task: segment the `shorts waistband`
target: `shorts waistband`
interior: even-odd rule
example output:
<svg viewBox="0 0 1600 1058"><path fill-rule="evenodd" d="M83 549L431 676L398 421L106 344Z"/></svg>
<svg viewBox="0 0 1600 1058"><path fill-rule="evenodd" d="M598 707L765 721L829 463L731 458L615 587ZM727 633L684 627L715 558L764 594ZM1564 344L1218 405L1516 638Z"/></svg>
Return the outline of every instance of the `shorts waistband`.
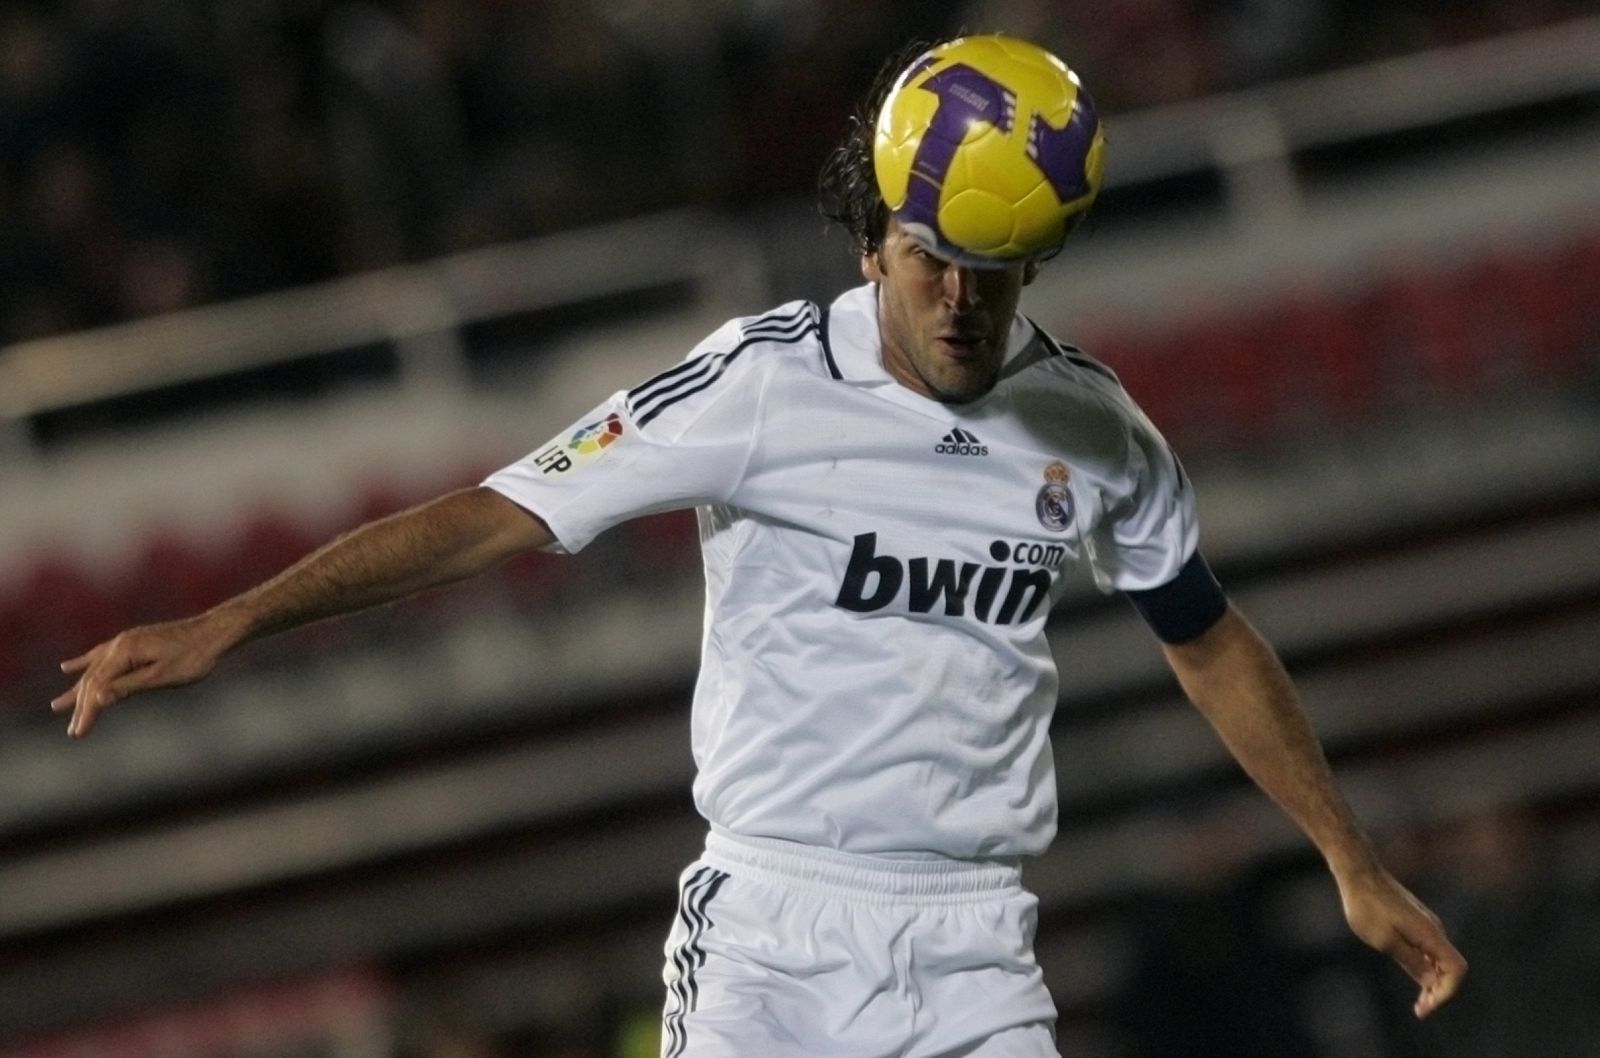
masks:
<svg viewBox="0 0 1600 1058"><path fill-rule="evenodd" d="M716 868L794 888L823 891L846 900L882 902L943 904L977 902L1021 890L1020 865L1013 859L968 860L951 858L924 859L897 859L856 854L777 839L745 837L717 829L708 833L704 861Z"/></svg>

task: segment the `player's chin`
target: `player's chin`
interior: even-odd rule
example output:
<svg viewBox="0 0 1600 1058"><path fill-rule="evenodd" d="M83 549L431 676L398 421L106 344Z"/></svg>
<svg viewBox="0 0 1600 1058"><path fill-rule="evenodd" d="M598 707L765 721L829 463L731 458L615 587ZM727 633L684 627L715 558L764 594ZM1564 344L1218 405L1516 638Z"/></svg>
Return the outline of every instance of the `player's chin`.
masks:
<svg viewBox="0 0 1600 1058"><path fill-rule="evenodd" d="M954 365L952 370L943 371L932 388L938 400L944 403L966 403L983 396L993 388L996 380L996 373L987 367L976 364Z"/></svg>

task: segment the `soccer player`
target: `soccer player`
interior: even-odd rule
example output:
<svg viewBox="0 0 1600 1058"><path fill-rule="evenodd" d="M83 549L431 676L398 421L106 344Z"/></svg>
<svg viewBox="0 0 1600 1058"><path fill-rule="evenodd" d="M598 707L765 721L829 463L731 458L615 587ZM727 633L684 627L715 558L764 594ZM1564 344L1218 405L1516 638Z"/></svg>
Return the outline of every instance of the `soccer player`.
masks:
<svg viewBox="0 0 1600 1058"><path fill-rule="evenodd" d="M1071 566L1085 565L1103 589L1124 592L1148 621L1181 685L1249 775L1282 807L1325 857L1353 932L1400 963L1420 987L1414 1013L1426 1017L1454 994L1466 966L1433 916L1382 865L1348 809L1276 654L1224 595L1198 550L1193 490L1172 451L1105 367L1040 330L1018 308L1037 263L981 269L942 260L889 216L871 176L871 120L857 120L823 176L827 210L851 229L865 282L825 307L801 301L721 326L677 365L608 400L546 445L475 486L364 526L319 549L267 582L196 617L129 630L62 665L77 681L51 705L70 714L69 735L86 737L103 709L132 695L202 679L227 650L267 634L473 575L530 548L576 552L606 528L650 511L698 507L707 586L703 658L692 709L696 804L710 825L704 855L684 871L667 951L663 1053L671 1058L826 1056L1014 1058L1054 1055L1054 1009L1032 951L1037 902L1020 884L1019 859L1045 850L1055 831L1056 797L1048 730L1058 686L1043 627ZM883 77L863 113L874 114L891 78Z"/></svg>

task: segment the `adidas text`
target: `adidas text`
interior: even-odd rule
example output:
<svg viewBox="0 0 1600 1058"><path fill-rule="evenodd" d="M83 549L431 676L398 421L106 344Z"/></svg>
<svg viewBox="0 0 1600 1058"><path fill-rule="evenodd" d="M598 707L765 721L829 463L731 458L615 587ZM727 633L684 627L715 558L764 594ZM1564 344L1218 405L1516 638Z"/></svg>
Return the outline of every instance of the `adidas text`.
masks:
<svg viewBox="0 0 1600 1058"><path fill-rule="evenodd" d="M977 437L968 431L956 428L942 438L941 442L935 445L934 452L941 454L964 456L987 456L989 452L987 446L980 443Z"/></svg>

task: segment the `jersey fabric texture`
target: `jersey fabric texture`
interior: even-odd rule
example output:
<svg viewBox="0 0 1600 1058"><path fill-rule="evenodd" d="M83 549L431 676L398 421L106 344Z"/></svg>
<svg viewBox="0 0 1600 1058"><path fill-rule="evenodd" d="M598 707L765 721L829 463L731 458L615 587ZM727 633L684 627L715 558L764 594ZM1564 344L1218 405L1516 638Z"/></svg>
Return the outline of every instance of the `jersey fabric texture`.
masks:
<svg viewBox="0 0 1600 1058"><path fill-rule="evenodd" d="M1033 953L1038 901L1022 888L1014 862L893 860L808 848L788 842L740 838L713 831L703 856L680 877L678 913L666 945L662 1058L1035 1058L1057 1058L1053 1029L1056 1013Z"/></svg>
<svg viewBox="0 0 1600 1058"><path fill-rule="evenodd" d="M1001 379L984 397L961 405L938 404L894 381L881 364L875 286L847 291L828 308L798 301L718 328L681 363L607 401L548 444L485 481L544 520L565 551L577 551L610 526L644 513L697 506L708 592L702 656L691 721L697 809L721 832L875 856L982 858L1037 854L1055 835L1056 793L1048 730L1058 685L1043 626L1071 568L1083 563L1103 590L1146 592L1174 582L1197 552L1193 494L1170 448L1105 367L1049 337L1020 314L1011 328Z"/></svg>

